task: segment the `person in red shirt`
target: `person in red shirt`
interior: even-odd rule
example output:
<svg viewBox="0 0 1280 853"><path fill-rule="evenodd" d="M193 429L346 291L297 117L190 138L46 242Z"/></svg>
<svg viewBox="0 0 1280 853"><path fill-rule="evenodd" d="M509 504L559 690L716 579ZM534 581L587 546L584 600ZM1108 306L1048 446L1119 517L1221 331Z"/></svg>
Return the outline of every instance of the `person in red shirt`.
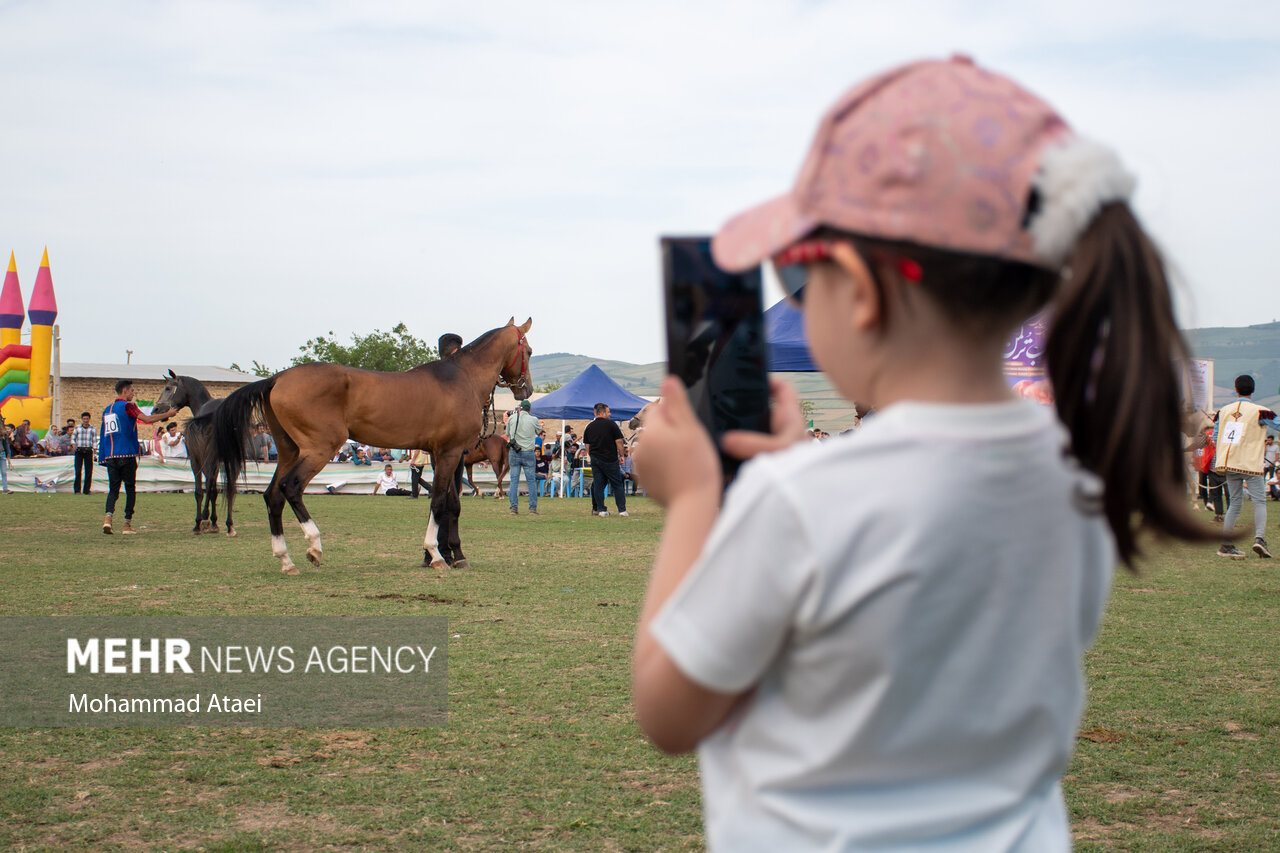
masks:
<svg viewBox="0 0 1280 853"><path fill-rule="evenodd" d="M1195 450L1194 463L1198 472L1199 490L1199 497L1204 503L1207 510L1212 502L1215 515L1215 524L1223 521L1224 512L1225 478L1214 471L1214 462L1216 449L1213 437L1213 428L1209 427L1205 429L1205 445Z"/></svg>

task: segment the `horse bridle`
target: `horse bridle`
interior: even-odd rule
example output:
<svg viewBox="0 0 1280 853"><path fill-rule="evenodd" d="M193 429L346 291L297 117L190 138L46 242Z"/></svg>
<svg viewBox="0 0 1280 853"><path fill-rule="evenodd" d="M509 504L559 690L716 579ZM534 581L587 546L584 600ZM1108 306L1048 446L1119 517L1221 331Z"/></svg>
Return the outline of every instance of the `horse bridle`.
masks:
<svg viewBox="0 0 1280 853"><path fill-rule="evenodd" d="M520 381L523 386L529 363L529 354L526 350L525 345L527 340L520 328L516 326L517 332L517 351L501 370L495 387L511 388L513 384L505 379L503 374L518 363L520 368ZM482 413L482 431L476 446L497 432L497 420L495 410L494 390L491 390L490 398ZM488 432L491 415L493 423L493 432ZM532 386L527 389L532 393Z"/></svg>
<svg viewBox="0 0 1280 853"><path fill-rule="evenodd" d="M527 372L529 363L529 355L525 348L526 338L520 328L516 326L517 332L517 350L509 362L504 365L498 377L497 385L505 388L512 387L512 383L504 378L503 374L518 363L520 368L519 372L521 384L524 384L524 378ZM527 390L532 391L532 387Z"/></svg>

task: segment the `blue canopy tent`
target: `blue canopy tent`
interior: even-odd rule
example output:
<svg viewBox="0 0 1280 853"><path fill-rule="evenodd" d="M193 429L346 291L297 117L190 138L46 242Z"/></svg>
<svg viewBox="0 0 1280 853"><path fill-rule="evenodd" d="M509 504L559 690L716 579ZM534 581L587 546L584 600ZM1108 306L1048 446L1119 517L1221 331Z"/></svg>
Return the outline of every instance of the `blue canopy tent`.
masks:
<svg viewBox="0 0 1280 853"><path fill-rule="evenodd" d="M531 411L537 418L561 418L561 444L563 453L564 420L571 419L579 420L594 418L594 405L601 402L609 405L613 420L626 420L635 416L649 401L624 389L596 365L592 364L567 384L532 403Z"/></svg>
<svg viewBox="0 0 1280 853"><path fill-rule="evenodd" d="M649 401L624 389L613 380L597 365L592 364L575 378L560 388L532 403L531 411L538 418L585 419L594 418L593 406L598 403L605 403L609 405L614 420L626 420L635 416Z"/></svg>
<svg viewBox="0 0 1280 853"><path fill-rule="evenodd" d="M764 322L767 351L767 369L771 372L816 372L820 370L813 361L805 339L802 313L784 298L764 313Z"/></svg>

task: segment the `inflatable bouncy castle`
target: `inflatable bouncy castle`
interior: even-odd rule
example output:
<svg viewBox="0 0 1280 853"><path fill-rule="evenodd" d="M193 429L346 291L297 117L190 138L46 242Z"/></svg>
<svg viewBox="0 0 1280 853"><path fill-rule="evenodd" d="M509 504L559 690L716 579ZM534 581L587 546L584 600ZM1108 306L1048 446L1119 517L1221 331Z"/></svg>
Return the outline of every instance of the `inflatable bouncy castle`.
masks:
<svg viewBox="0 0 1280 853"><path fill-rule="evenodd" d="M29 305L24 311L14 255L12 251L0 296L0 412L7 423L16 424L29 419L33 430L42 436L51 426L53 396L51 380L53 333L57 310L46 247ZM30 345L22 345L22 329L26 315L31 319Z"/></svg>

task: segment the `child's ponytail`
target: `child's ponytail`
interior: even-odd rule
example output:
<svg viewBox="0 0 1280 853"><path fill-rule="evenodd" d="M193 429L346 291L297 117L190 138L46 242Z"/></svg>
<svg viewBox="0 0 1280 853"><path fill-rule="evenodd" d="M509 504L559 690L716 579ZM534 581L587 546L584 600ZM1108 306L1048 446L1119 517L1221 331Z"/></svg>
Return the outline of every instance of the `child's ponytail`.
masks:
<svg viewBox="0 0 1280 853"><path fill-rule="evenodd" d="M1054 317L1046 347L1047 371L1053 387L1058 413L1070 432L1074 454L1085 467L1100 476L1106 489L1102 503L1122 560L1131 567L1138 550L1136 535L1140 526L1187 540L1210 540L1218 534L1200 523L1187 509L1178 364L1187 358L1187 348L1176 325L1165 267L1159 253L1124 202L1105 205L1079 239L1053 305Z"/></svg>

